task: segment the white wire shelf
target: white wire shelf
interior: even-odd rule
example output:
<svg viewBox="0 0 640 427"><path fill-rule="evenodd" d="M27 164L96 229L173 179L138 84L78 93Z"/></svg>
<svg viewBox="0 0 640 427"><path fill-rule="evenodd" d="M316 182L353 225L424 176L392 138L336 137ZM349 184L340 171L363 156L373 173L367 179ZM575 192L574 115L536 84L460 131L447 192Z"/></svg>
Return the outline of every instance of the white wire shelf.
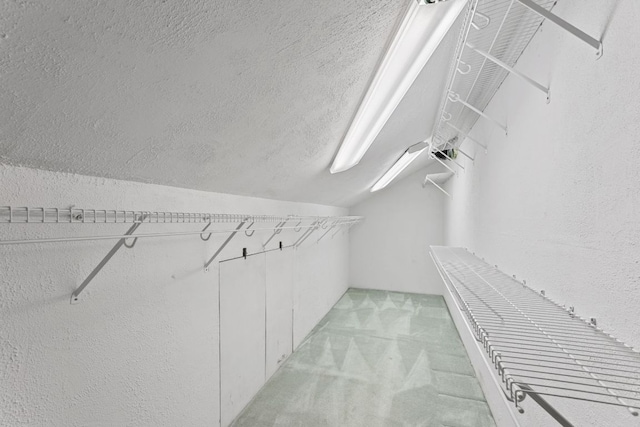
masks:
<svg viewBox="0 0 640 427"><path fill-rule="evenodd" d="M68 208L22 207L0 206L0 223L133 223L236 223L240 221L246 221L254 223L278 223L284 221L313 221L325 219L330 220L336 219L351 220L357 219L359 217L333 217L289 215L285 216L242 214L205 213L183 212L160 212L125 210L88 209Z"/></svg>
<svg viewBox="0 0 640 427"><path fill-rule="evenodd" d="M65 208L23 207L1 206L0 211L0 224L18 226L26 224L47 224L47 231L51 225L64 224L86 224L80 228L85 228L87 224L93 224L95 228L100 224L117 224L128 223L132 224L127 231L119 234L77 235L50 237L12 239L0 238L0 247L14 245L110 240L117 240L116 244L72 294L70 303L74 304L79 301L79 296L101 270L122 247L132 249L139 238L163 238L194 235L198 235L202 241L208 242L213 234L230 233L226 239L204 265L204 271L208 272L210 266L228 244L241 231L248 237L252 237L256 231L268 231L272 235L262 243L263 252L291 247L298 248L317 230L320 234L316 241L317 244L330 233L332 238L342 230L347 230L364 219L359 216L325 216L226 214L210 213L174 212ZM204 228L200 226L198 230L188 229L142 233L135 233L142 224L182 224L186 228L191 223L205 224ZM292 244L285 246L281 240L274 249L267 249L267 245L285 230L291 230L296 233L301 233ZM242 250L244 257L248 256L246 248ZM222 224L222 228L215 226L210 228L214 224ZM226 224L236 224L228 228Z"/></svg>
<svg viewBox="0 0 640 427"><path fill-rule="evenodd" d="M536 292L461 248L431 247L432 256L448 288L457 300L476 339L483 347L501 382L504 394L523 413L522 401L528 396L564 426L573 425L544 398L562 398L626 408L633 416L638 416L640 405L640 353L596 327L595 322L577 317L573 311L557 304L541 293Z"/></svg>
<svg viewBox="0 0 640 427"><path fill-rule="evenodd" d="M513 67L536 32L544 19L515 0L471 0L469 4L464 24L461 30L454 58L449 71L448 83L442 98L434 134L433 145L437 150L459 145L469 133L509 73L506 69L477 51L485 52L509 67ZM535 0L536 4L548 11L555 5L556 0Z"/></svg>

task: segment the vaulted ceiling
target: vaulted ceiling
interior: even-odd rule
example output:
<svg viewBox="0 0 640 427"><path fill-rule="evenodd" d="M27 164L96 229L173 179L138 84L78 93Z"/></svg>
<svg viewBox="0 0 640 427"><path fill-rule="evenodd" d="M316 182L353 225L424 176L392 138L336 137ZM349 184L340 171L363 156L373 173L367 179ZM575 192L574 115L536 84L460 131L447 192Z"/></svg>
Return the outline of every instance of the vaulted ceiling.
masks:
<svg viewBox="0 0 640 427"><path fill-rule="evenodd" d="M331 175L328 169L388 43L410 0L345 1L261 0L254 1L164 0L116 0L96 2L81 0L23 0L2 3L0 17L0 94L0 163L242 195L347 206L369 195L369 188L409 146L430 136L455 44L456 31L450 31L359 165L347 172ZM403 175L407 175L428 162L424 155Z"/></svg>

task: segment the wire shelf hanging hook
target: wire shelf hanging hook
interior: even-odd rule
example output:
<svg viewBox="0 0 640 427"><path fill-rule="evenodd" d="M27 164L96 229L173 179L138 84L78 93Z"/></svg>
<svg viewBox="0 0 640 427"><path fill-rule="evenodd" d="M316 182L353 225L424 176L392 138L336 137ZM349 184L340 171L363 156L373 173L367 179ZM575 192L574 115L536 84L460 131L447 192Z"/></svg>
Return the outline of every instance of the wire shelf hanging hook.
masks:
<svg viewBox="0 0 640 427"><path fill-rule="evenodd" d="M255 230L251 230L251 232L247 231L254 225L254 222L250 222L252 223L245 229L245 232L244 232L247 237L252 237L255 232Z"/></svg>
<svg viewBox="0 0 640 427"><path fill-rule="evenodd" d="M471 25L477 30L481 30L486 28L487 27L488 27L491 22L491 21L490 17L481 13L475 10L473 20L471 21ZM476 22L474 18L478 17L481 19L481 22Z"/></svg>
<svg viewBox="0 0 640 427"><path fill-rule="evenodd" d="M132 242L131 244L127 244L127 242L125 238L123 244L126 248L131 249L134 247L137 242L138 238L136 237L135 237Z"/></svg>
<svg viewBox="0 0 640 427"><path fill-rule="evenodd" d="M457 69L457 70L460 74L465 75L469 74L472 68L471 65L468 64L460 60ZM461 67L462 65L462 69Z"/></svg>
<svg viewBox="0 0 640 427"><path fill-rule="evenodd" d="M212 234L213 233L209 233L207 237L205 238L203 233L202 232L206 231L210 226L211 224L211 222L207 224L203 229L200 235L200 237L203 241L207 241L211 238Z"/></svg>

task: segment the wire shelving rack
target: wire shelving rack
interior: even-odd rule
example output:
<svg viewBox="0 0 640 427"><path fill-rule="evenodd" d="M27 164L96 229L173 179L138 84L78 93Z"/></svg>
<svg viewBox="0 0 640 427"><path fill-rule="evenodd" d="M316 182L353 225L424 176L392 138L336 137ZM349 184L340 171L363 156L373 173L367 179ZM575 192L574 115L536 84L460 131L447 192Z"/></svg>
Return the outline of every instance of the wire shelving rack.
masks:
<svg viewBox="0 0 640 427"><path fill-rule="evenodd" d="M597 57L602 56L602 43L551 12L558 0L470 0L458 38L455 54L449 69L446 87L441 99L439 110L429 148L429 152L432 158L436 158L433 153L438 151L444 153L449 149L460 149L460 145L467 139L486 151L488 147L487 142L468 136L478 119L490 121L506 134L508 129L506 122L486 114L484 110L509 74L513 74L543 92L550 103L550 89L514 68L518 60L544 21L548 20L595 48ZM464 155L472 160L471 156L463 152Z"/></svg>
<svg viewBox="0 0 640 427"><path fill-rule="evenodd" d="M347 230L364 219L359 216L333 216L267 215L213 213L137 211L133 210L26 207L0 206L0 226L35 224L52 226L66 230L67 236L12 239L0 238L0 247L14 245L109 240L118 240L115 245L71 295L71 303L77 303L82 292L109 261L123 247L132 249L139 238L163 238L198 235L202 241L209 241L213 234L229 234L226 239L204 265L204 271L208 272L210 266L234 237L242 231L249 238L257 231L266 231L272 234L262 245L263 249L279 234L286 230L301 234L291 245L285 246L296 248L303 244L315 231L319 231L318 243L330 233L332 238L342 230ZM78 235L62 225L77 224L82 228L104 224L127 224L131 224L127 232L116 234ZM166 231L166 227L159 231L143 233L137 233L139 227L146 224L153 225L176 224L186 227L190 224L200 224L201 230L185 229ZM277 250L286 248L280 241ZM243 257L249 255L244 248Z"/></svg>
<svg viewBox="0 0 640 427"><path fill-rule="evenodd" d="M548 298L543 291L537 292L461 248L435 247L431 248L432 257L448 288L459 304L467 322L499 377L506 398L514 404L520 413L524 412L522 401L527 397L536 402L563 426L573 425L546 399L564 398L625 408L632 415L637 417L640 410L640 353L597 327L595 319L586 320L576 315L572 307L560 306Z"/></svg>

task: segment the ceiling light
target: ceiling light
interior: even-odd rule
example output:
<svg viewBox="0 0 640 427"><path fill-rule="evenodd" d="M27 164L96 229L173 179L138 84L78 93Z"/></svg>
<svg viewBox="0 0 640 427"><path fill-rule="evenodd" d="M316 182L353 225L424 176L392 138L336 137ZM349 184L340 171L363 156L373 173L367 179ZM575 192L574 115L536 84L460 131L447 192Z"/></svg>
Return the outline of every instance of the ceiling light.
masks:
<svg viewBox="0 0 640 427"><path fill-rule="evenodd" d="M383 177L378 180L376 184L369 191L374 192L386 187L391 182L407 167L428 147L428 144L422 142L409 147L390 169L385 173Z"/></svg>
<svg viewBox="0 0 640 427"><path fill-rule="evenodd" d="M436 5L419 5L424 1L432 3L426 0L412 2L362 101L330 169L331 173L341 172L349 169L359 162L412 84L466 4L468 0L452 0Z"/></svg>

